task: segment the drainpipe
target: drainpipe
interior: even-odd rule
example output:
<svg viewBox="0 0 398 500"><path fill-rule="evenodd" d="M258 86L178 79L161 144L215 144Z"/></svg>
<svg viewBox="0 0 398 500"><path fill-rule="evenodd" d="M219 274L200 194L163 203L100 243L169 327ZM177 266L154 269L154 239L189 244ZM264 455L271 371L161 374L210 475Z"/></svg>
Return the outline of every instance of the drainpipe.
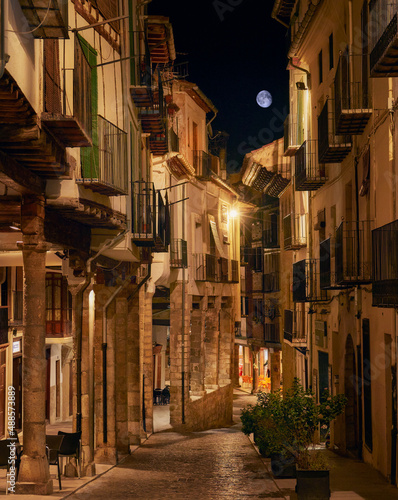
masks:
<svg viewBox="0 0 398 500"><path fill-rule="evenodd" d="M103 326L102 335L102 351L103 355L102 359L103 365L103 442L107 444L107 328L106 313L109 306L122 290L130 284L133 275L131 275L125 279L124 283L118 287L105 304L102 309L103 318L102 319ZM126 299L129 301L151 277L151 262L148 265L148 272L144 279L139 284L132 294Z"/></svg>
<svg viewBox="0 0 398 500"><path fill-rule="evenodd" d="M307 86L310 91L311 89L311 75L309 71L304 68L301 67L294 64L293 61L292 57L289 57L289 63L292 67L305 73L306 73L307 77Z"/></svg>

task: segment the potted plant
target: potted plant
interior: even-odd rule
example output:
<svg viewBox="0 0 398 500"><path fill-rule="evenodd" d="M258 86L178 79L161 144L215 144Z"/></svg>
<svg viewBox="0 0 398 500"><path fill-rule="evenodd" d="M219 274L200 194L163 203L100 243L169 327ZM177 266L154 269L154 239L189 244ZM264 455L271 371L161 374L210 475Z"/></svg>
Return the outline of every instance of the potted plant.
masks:
<svg viewBox="0 0 398 500"><path fill-rule="evenodd" d="M312 391L304 390L299 380L295 378L291 388L283 395L281 391L271 394L259 393L257 404L242 411L242 431L247 434L250 429L255 434L258 446L264 448L268 454L279 453L284 461L294 461L296 468L297 485L296 489L299 500L320 499L330 498L329 481L329 468L322 453L314 451L313 447L316 431L320 429L327 429L331 421L343 412L347 400L344 395L332 396L326 388L322 395L321 400L318 404ZM324 493L321 486L315 485L309 476L317 476L320 482L325 482Z"/></svg>

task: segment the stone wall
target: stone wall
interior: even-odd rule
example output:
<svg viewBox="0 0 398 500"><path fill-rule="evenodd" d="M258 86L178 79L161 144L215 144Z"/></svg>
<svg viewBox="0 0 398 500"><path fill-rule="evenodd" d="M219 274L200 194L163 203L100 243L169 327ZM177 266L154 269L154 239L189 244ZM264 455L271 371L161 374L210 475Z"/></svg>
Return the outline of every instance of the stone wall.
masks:
<svg viewBox="0 0 398 500"><path fill-rule="evenodd" d="M233 384L225 386L206 394L198 400L187 402L185 417L185 423L184 430L196 431L200 431L212 428L217 428L233 424Z"/></svg>

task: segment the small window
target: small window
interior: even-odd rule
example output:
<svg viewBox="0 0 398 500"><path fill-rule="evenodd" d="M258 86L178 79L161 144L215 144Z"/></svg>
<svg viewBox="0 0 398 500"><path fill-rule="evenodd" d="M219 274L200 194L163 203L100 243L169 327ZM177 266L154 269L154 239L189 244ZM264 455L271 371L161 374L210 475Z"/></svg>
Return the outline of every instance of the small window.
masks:
<svg viewBox="0 0 398 500"><path fill-rule="evenodd" d="M329 37L329 68L330 70L333 69L334 65L334 61L333 46L333 33L331 33Z"/></svg>
<svg viewBox="0 0 398 500"><path fill-rule="evenodd" d="M319 53L318 58L319 77L319 83L320 85L323 81L323 60L322 49Z"/></svg>

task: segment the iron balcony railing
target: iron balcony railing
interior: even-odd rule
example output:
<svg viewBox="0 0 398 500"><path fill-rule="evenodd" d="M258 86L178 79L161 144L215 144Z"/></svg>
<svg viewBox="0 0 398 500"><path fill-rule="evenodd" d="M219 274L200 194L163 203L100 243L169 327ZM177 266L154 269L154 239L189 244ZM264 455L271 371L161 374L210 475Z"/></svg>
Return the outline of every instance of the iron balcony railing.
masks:
<svg viewBox="0 0 398 500"><path fill-rule="evenodd" d="M369 45L370 51L370 77L376 77L398 76L398 62L396 56L396 52L398 45L398 0L371 0L369 3L369 17L370 41Z"/></svg>
<svg viewBox="0 0 398 500"><path fill-rule="evenodd" d="M216 271L217 261L217 257L214 255L200 253L202 254L193 254L194 268L195 280L200 281L204 281L215 282L217 274Z"/></svg>
<svg viewBox="0 0 398 500"><path fill-rule="evenodd" d="M372 292L373 306L380 307L394 308L398 307L398 220L395 221L378 228L372 231L373 265L373 277Z"/></svg>
<svg viewBox="0 0 398 500"><path fill-rule="evenodd" d="M317 151L317 140L306 140L295 154L296 163L295 161L295 174L296 190L301 191L310 191L319 189L327 180L325 165L318 164Z"/></svg>
<svg viewBox="0 0 398 500"><path fill-rule="evenodd" d="M264 328L264 341L267 343L280 343L280 323L278 319L276 322L272 323L265 323Z"/></svg>
<svg viewBox="0 0 398 500"><path fill-rule="evenodd" d="M128 190L128 171L127 148L127 133L122 130L98 114L97 127L98 125L98 146L93 145L93 148L85 148L81 156L81 178L76 180L77 183L82 184L97 192L107 195L118 195L127 194Z"/></svg>
<svg viewBox="0 0 398 500"><path fill-rule="evenodd" d="M182 239L172 239L170 243L170 268L188 268L187 245L187 241Z"/></svg>
<svg viewBox="0 0 398 500"><path fill-rule="evenodd" d="M307 243L307 214L293 214L293 213L285 216L283 220L283 230L284 238L283 236L284 246L284 250L294 250L305 247Z"/></svg>
<svg viewBox="0 0 398 500"><path fill-rule="evenodd" d="M368 71L368 54L353 55L345 53L340 55L335 77L335 99L334 103L335 117L335 129L337 134L361 134L364 130L368 122L372 112L372 97L369 90Z"/></svg>
<svg viewBox="0 0 398 500"><path fill-rule="evenodd" d="M223 283L225 283L229 282L229 258L219 257L217 260L217 268L216 281Z"/></svg>
<svg viewBox="0 0 398 500"><path fill-rule="evenodd" d="M269 293L276 292L280 290L280 275L279 271L272 271L274 272L270 272L263 275L263 289L264 293Z"/></svg>
<svg viewBox="0 0 398 500"><path fill-rule="evenodd" d="M321 289L326 290L335 290L347 288L348 285L343 283L339 283L337 279L336 266L335 251L336 243L334 238L328 238L320 243L320 258L319 262L320 266L320 285Z"/></svg>
<svg viewBox="0 0 398 500"><path fill-rule="evenodd" d="M132 239L137 246L142 246L153 247L153 251L162 252L167 251L170 240L170 216L168 204L164 202L161 192L154 189L153 183L144 181L134 181L132 189Z"/></svg>
<svg viewBox="0 0 398 500"><path fill-rule="evenodd" d="M372 258L371 237L372 221L343 221L336 230L335 251L335 257L336 279L337 284L344 284L353 285L365 283L370 283L372 280Z"/></svg>
<svg viewBox="0 0 398 500"><path fill-rule="evenodd" d="M195 169L196 176L205 180L210 178L214 175L218 175L219 169L219 158L215 156L200 150L193 151L193 165Z"/></svg>
<svg viewBox="0 0 398 500"><path fill-rule="evenodd" d="M327 300L327 295L326 291L322 290L320 286L320 281L319 260L313 259L309 260L302 260L293 264L293 282L292 286L293 294L293 302L314 302Z"/></svg>
<svg viewBox="0 0 398 500"><path fill-rule="evenodd" d="M351 136L347 135L336 135L333 100L327 99L321 112L318 118L318 160L322 163L341 163L351 150L352 148L352 143Z"/></svg>

